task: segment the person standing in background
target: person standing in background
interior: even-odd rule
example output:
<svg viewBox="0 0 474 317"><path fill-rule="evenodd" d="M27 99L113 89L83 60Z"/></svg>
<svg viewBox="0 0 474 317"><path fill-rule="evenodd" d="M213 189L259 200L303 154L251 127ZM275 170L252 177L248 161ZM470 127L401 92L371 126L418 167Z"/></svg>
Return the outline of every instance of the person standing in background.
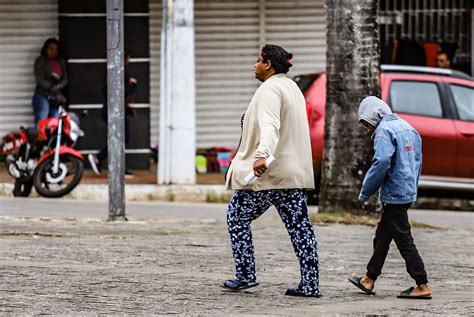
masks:
<svg viewBox="0 0 474 317"><path fill-rule="evenodd" d="M65 61L59 57L59 41L54 38L48 38L44 43L41 49L41 54L36 59L34 63L34 74L36 82L36 86L32 100L35 124L37 126L38 122L43 119L57 117L58 115L58 106L67 102L61 91L67 84L67 77Z"/></svg>
<svg viewBox="0 0 474 317"><path fill-rule="evenodd" d="M451 61L446 53L441 51L442 52L438 52L436 59L436 63L438 68L451 69Z"/></svg>
<svg viewBox="0 0 474 317"><path fill-rule="evenodd" d="M131 57L129 53L125 52L124 55L124 69L125 97L124 101L125 109L125 145L127 146L129 142L130 128L130 117L136 117L136 110L130 106L132 100L132 96L135 92L138 84L138 80L130 76L128 72L128 67ZM97 175L101 174L102 163L108 158L108 148L106 143L101 149L97 155L89 154L88 157L89 162L93 170ZM101 117L107 127L108 118L107 95L107 88L105 84L104 91L106 100L101 110ZM126 168L125 173L125 178L133 178L133 173Z"/></svg>

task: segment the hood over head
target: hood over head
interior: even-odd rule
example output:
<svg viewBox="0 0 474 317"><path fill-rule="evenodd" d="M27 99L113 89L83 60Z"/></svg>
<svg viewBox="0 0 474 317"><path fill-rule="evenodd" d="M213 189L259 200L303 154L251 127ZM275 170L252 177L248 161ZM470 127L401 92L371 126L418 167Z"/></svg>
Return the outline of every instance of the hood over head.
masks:
<svg viewBox="0 0 474 317"><path fill-rule="evenodd" d="M392 112L390 108L384 101L377 97L373 96L369 96L364 98L360 104L358 112L359 123L362 119L363 120L369 123L375 127L377 127L383 117L387 115L392 114Z"/></svg>

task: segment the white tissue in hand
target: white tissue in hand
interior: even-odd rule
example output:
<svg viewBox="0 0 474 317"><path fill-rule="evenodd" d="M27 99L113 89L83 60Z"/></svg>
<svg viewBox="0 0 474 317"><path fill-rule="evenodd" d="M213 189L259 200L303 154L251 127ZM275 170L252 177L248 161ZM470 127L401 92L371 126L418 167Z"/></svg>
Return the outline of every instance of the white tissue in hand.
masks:
<svg viewBox="0 0 474 317"><path fill-rule="evenodd" d="M256 177L254 173L254 171L253 171L247 175L244 180L246 184L250 184L252 182L256 179ZM276 159L273 155L270 155L266 160L266 165L268 169Z"/></svg>

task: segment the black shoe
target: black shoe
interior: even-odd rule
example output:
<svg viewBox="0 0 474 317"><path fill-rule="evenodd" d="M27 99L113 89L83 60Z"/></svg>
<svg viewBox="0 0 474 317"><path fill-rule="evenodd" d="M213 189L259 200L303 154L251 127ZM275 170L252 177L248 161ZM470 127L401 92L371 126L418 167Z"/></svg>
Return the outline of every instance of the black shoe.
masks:
<svg viewBox="0 0 474 317"><path fill-rule="evenodd" d="M257 282L242 282L237 279L226 280L223 284L220 285L221 287L229 290L236 291L252 288L257 286L260 284Z"/></svg>
<svg viewBox="0 0 474 317"><path fill-rule="evenodd" d="M286 295L291 296L308 297L312 297L319 298L322 296L319 294L305 294L301 292L298 288L290 288L289 290L288 288L285 294Z"/></svg>

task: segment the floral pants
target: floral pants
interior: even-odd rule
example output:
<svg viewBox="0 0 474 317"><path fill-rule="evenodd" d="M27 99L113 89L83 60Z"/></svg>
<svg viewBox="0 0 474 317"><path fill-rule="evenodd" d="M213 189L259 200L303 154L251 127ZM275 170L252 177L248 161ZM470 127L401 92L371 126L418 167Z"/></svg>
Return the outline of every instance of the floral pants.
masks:
<svg viewBox="0 0 474 317"><path fill-rule="evenodd" d="M306 193L299 189L287 189L285 190L269 190L261 191L239 190L235 191L228 207L227 220L235 264L237 280L244 282L252 282L256 280L254 249L250 224L267 210L271 205L275 206L289 234L300 265L301 279L298 290L307 295L319 295L318 248L312 225L308 218L307 201Z"/></svg>

